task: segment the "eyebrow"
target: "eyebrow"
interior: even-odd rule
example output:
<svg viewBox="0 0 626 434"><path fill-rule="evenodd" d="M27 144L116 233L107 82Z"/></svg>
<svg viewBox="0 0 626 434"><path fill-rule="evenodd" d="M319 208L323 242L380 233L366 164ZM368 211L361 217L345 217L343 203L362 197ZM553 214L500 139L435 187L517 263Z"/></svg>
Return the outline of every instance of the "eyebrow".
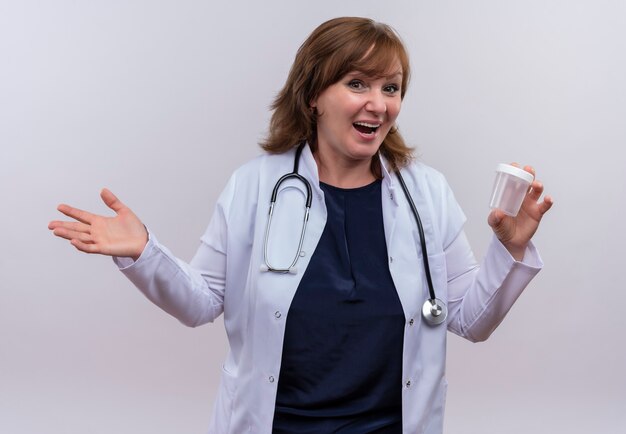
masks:
<svg viewBox="0 0 626 434"><path fill-rule="evenodd" d="M383 76L386 78L397 78L395 77L401 78L403 77L403 73L399 71L396 72L389 75Z"/></svg>
<svg viewBox="0 0 626 434"><path fill-rule="evenodd" d="M381 78L390 79L401 78L403 77L403 73L401 71L397 71L389 74L379 74L371 75L358 70L354 70L354 71L348 73L349 76L361 75L365 76L369 78Z"/></svg>

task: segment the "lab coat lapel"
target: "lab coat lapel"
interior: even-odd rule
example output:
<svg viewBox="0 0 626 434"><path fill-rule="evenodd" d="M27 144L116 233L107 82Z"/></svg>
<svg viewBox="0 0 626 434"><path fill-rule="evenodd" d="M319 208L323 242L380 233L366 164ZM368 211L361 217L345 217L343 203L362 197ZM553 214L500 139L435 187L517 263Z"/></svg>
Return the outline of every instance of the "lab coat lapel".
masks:
<svg viewBox="0 0 626 434"><path fill-rule="evenodd" d="M404 311L407 318L419 318L421 306L420 300L425 299L426 294L422 279L420 268L420 250L416 224L413 218L408 204L401 186L397 180L395 173L388 171L389 164L381 155L381 165L384 177L383 181L382 198L384 225L389 261L389 269ZM413 193L414 182L410 182L409 189Z"/></svg>
<svg viewBox="0 0 626 434"><path fill-rule="evenodd" d="M303 248L304 254L307 259L306 264L315 250L320 239L326 224L327 212L325 203L324 194L319 184L319 175L317 165L313 156L310 146L307 144L302 151L300 169L301 174L308 180L311 185L313 195L306 237Z"/></svg>
<svg viewBox="0 0 626 434"><path fill-rule="evenodd" d="M386 243L389 250L396 225L396 219L398 208L398 204L396 192L396 184L389 171L387 168L387 161L381 156L379 156L383 177L383 181L381 193L382 197L384 227Z"/></svg>

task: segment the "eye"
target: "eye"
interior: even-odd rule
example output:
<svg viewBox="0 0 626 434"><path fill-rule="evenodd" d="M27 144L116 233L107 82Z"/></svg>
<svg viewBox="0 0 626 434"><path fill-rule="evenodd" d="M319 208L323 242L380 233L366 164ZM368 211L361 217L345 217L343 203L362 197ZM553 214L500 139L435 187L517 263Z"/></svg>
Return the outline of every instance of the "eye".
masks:
<svg viewBox="0 0 626 434"><path fill-rule="evenodd" d="M348 87L355 90L360 90L364 89L365 85L362 81L357 79L353 79L348 82Z"/></svg>
<svg viewBox="0 0 626 434"><path fill-rule="evenodd" d="M391 84L390 85L386 85L383 89L385 93L392 94L393 94L397 93L400 89L401 88L397 85L395 84Z"/></svg>

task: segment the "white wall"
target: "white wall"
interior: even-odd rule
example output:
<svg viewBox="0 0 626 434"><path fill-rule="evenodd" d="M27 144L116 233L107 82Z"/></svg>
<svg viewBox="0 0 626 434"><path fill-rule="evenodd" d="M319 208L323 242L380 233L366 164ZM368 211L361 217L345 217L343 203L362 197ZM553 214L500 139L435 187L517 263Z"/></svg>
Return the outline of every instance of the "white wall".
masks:
<svg viewBox="0 0 626 434"><path fill-rule="evenodd" d="M106 212L97 194L106 185L128 203L167 246L184 259L192 257L218 194L233 169L257 153L269 116L267 107L284 80L296 50L311 30L325 19L343 15L368 16L393 25L402 35L412 55L413 81L399 122L407 140L418 147L423 160L445 172L469 218L466 228L479 257L484 251L491 232L486 223L487 205L495 164L514 160L534 164L556 202L535 238L547 265L489 341L477 346L450 336L446 433L566 433L617 432L626 425L626 352L624 348L626 280L620 271L624 258L624 190L623 149L626 144L626 3L616 0L450 0L402 2L356 1L277 2L129 0L0 2L0 420L0 433L204 433L226 347L222 324L189 330L147 302L116 270L109 258L84 256L47 232L47 222L58 217L54 207L61 201L98 212Z"/></svg>

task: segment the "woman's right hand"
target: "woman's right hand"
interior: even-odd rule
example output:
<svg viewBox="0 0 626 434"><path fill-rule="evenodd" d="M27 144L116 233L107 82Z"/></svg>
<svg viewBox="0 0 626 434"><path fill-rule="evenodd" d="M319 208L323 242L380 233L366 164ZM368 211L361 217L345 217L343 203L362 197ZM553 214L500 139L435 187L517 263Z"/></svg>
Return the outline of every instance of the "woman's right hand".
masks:
<svg viewBox="0 0 626 434"><path fill-rule="evenodd" d="M107 217L94 214L63 204L56 208L62 213L77 221L51 221L47 227L57 236L69 240L71 244L79 250L88 253L94 253L112 256L130 257L136 261L141 254L148 240L148 233L140 219L111 192L107 189L103 189L100 195L105 204L116 213L116 217Z"/></svg>

